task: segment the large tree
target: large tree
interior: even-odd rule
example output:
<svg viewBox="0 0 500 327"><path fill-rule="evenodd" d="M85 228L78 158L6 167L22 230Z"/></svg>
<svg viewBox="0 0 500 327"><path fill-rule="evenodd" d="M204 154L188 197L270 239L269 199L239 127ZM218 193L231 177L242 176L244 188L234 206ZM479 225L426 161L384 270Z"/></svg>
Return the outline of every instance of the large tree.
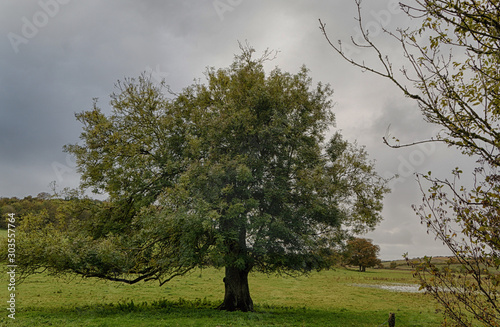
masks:
<svg viewBox="0 0 500 327"><path fill-rule="evenodd" d="M422 286L442 304L448 322L458 326L471 326L474 320L488 326L500 326L500 305L498 301L500 280L498 270L500 266L500 176L498 172L500 153L500 3L496 0L473 0L463 1L441 0L416 0L410 5L401 4L402 9L411 18L421 22L420 28L386 32L400 44L407 62L399 71L394 69L392 62L374 42L364 27L360 0L355 0L359 14L359 24L364 42L353 45L368 50L373 50L381 65L381 69L369 66L349 56L341 42L335 44L330 41L324 24L320 22L320 28L335 51L352 64L391 80L404 95L416 101L427 121L439 125L442 129L440 133L429 139L408 144L391 144L389 139L385 139L386 143L394 147L406 146L422 142L443 142L460 150L463 154L477 158L477 167L471 172L474 182L470 185L460 185L460 178L465 173L458 168L453 171L452 180L434 177L429 173L418 178L423 191L425 182L431 183L424 193L423 205L413 207L424 224L452 251L454 258L446 268L438 269L428 257L419 263L412 262ZM454 269L451 264L460 264L460 269Z"/></svg>
<svg viewBox="0 0 500 327"><path fill-rule="evenodd" d="M211 265L225 268L225 297L219 309L253 311L248 282L249 272L303 273L329 266L326 255L350 233L358 233L373 229L381 219L382 199L386 191L385 181L378 176L364 149L346 142L338 132L325 139L334 122L330 86L319 84L314 87L305 67L296 74L286 73L277 68L266 74L262 65L274 54L267 52L260 58L254 60L252 47L242 47L242 52L228 68L206 70L207 84L195 83L178 94L165 91L164 85L155 85L146 76L121 82L111 101L112 112L107 117L95 102L93 109L77 114L77 119L83 123L82 143L66 146L66 150L76 156L83 188L109 195L108 201L96 202L86 199L71 202L74 215L45 227L44 215L27 219L21 228L23 242L17 250L21 269L46 268L55 273L67 272L130 283L146 280L158 280L161 284L198 266Z"/></svg>

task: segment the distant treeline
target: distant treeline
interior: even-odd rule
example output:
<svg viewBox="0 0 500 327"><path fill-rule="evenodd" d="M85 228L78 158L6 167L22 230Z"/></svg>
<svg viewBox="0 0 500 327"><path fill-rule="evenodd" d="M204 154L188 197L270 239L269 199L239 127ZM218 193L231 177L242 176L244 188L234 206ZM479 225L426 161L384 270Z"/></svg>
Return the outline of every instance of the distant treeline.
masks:
<svg viewBox="0 0 500 327"><path fill-rule="evenodd" d="M14 197L9 198L5 197L0 197L0 229L7 229L7 223L6 219L8 214L14 213L17 221L18 221L28 214L36 214L45 211L48 215L50 220L54 220L62 203L66 203L73 200L68 198L64 199L58 198L54 198L49 194L44 192L38 194L36 197L28 196L21 199Z"/></svg>

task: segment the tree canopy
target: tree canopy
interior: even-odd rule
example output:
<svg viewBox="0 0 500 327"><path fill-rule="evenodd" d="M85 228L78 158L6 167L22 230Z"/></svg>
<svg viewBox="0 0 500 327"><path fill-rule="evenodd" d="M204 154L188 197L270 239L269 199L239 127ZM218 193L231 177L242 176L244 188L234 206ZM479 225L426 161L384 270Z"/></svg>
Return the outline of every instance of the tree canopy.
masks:
<svg viewBox="0 0 500 327"><path fill-rule="evenodd" d="M353 238L347 242L347 248L344 254L345 258L345 263L351 265L358 266L360 272L365 272L367 267L372 267L377 265L381 263L381 259L378 259L378 255L380 251L380 246L373 244L372 240L364 238Z"/></svg>
<svg viewBox="0 0 500 327"><path fill-rule="evenodd" d="M434 177L431 173L418 176L424 196L422 205L413 207L424 225L453 252L454 260L449 264L457 262L462 266L457 272L450 266L442 270L437 269L427 257L419 263L412 262L422 286L442 305L448 322L458 326L471 326L475 321L487 326L500 326L500 309L498 302L500 275L498 271L500 264L500 224L499 211L500 187L498 169L500 165L499 127L500 113L500 73L499 69L500 51L500 6L497 0L476 0L462 1L440 0L418 0L411 4L401 4L402 9L411 18L420 22L420 27L415 29L400 29L394 32L386 31L401 46L406 63L399 71L394 69L392 62L374 42L364 29L360 0L355 0L359 14L359 24L365 44L357 46L373 51L382 68L377 69L347 56L340 41L337 45L330 41L324 24L320 22L320 27L331 46L350 63L391 80L403 94L417 102L426 120L441 127L440 133L426 140L402 145L386 139L386 143L393 147L409 146L423 142L443 142L477 159L477 167L470 173L474 180L472 186L460 185L464 173L459 167L452 171L453 180ZM423 191L428 181L428 191Z"/></svg>
<svg viewBox="0 0 500 327"><path fill-rule="evenodd" d="M295 75L276 68L266 75L263 65L274 53L266 51L261 58L253 59L253 48L243 47L231 66L223 69L208 68L206 72L207 84L195 83L176 95L163 84L156 85L146 75L118 82L118 91L111 96L111 115L106 115L95 100L93 109L76 114L77 119L83 124L82 143L67 145L65 150L75 155L82 178L82 188L110 196L107 201L97 202L82 197L68 208L74 215L47 225L43 214L24 219L20 231L25 240L18 247L20 269L31 272L36 268L45 268L54 273L75 273L84 276L133 283L143 280L158 280L161 284L194 268L207 265L226 268L225 295L221 310L253 310L248 284L248 273L253 270L269 273L304 273L331 265L326 255L351 233L360 233L373 229L381 219L382 199L387 190L383 179L378 176L364 148L343 140L340 134L330 130L334 125L330 86L319 83L315 87L304 66Z"/></svg>

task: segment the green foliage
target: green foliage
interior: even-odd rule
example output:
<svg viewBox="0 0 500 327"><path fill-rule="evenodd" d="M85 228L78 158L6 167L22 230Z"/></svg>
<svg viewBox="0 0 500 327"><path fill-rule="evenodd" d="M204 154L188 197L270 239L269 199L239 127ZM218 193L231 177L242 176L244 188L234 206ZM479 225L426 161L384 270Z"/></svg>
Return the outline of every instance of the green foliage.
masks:
<svg viewBox="0 0 500 327"><path fill-rule="evenodd" d="M378 245L374 245L371 240L363 238L353 238L347 242L347 246L346 250L344 254L345 262L349 265L359 266L359 270L365 272L367 267L372 267L381 264L381 260L377 258L380 248Z"/></svg>
<svg viewBox="0 0 500 327"><path fill-rule="evenodd" d="M15 197L9 198L0 198L0 228L3 229L7 228L6 216L10 213L14 213L17 220L22 220L24 216L34 213L37 213L45 210L51 219L55 219L57 209L58 205L61 200L53 199L46 193L39 193L36 197L28 196L22 199L19 199Z"/></svg>
<svg viewBox="0 0 500 327"><path fill-rule="evenodd" d="M421 29L403 34L403 40L420 51L419 57L415 57L417 81L416 85L422 93L418 99L424 115L429 122L438 124L444 127L442 139L462 150L464 154L479 156L494 166L498 166L498 128L496 124L498 118L500 101L499 94L499 84L500 78L498 69L500 57L498 53L498 2L489 0L456 2L447 0L433 1L422 1L420 8L407 7L409 14L423 12ZM452 49L452 57L446 58L448 49ZM425 43L424 34L428 39L428 44Z"/></svg>
<svg viewBox="0 0 500 327"><path fill-rule="evenodd" d="M164 84L156 85L145 75L118 83L118 92L111 96L112 113L105 115L95 102L92 109L75 115L83 125L80 144L67 145L65 149L77 157L78 170L82 175L82 188L109 195L108 201L96 202L81 196L63 207L68 213L61 222L49 224L45 214L29 217L20 228L21 237L27 241L19 243L19 269L30 273L39 268L47 268L54 273L76 273L84 276L133 283L143 280L157 280L162 284L198 266L232 267L247 273L253 269L268 273L303 273L330 266L323 254L339 244L348 232L362 232L373 229L381 219L382 197L387 191L384 180L377 175L364 149L344 141L338 133L328 140L325 136L334 123L329 86L321 84L314 86L304 66L295 75L276 68L266 75L262 64L271 56L267 51L261 59L252 59L253 49L243 48L230 67L223 69L210 68L206 71L207 83L192 85L168 99Z"/></svg>
<svg viewBox="0 0 500 327"><path fill-rule="evenodd" d="M444 267L437 267L428 257L418 261L410 261L423 288L433 295L444 306L446 315L453 321L462 323L467 326L472 325L475 318L486 326L496 326L499 321L500 312L497 305L499 292L500 278L499 268L500 262L498 255L500 244L498 235L500 228L499 221L498 180L492 180L490 174L472 191L462 190L461 194L457 194L451 198L444 187L454 190L458 188L455 184L447 181L439 183L431 180L432 184L428 194L424 199L424 204L415 209L429 229L435 233L453 252L454 256L447 263ZM480 174L484 171L478 168L475 174ZM487 198L489 203L483 203ZM475 178L478 183L480 178Z"/></svg>

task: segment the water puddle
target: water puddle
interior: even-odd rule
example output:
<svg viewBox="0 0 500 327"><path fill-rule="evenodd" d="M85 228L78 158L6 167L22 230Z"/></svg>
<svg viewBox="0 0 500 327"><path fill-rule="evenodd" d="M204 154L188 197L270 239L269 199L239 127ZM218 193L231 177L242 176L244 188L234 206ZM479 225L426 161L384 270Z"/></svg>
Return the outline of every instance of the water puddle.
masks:
<svg viewBox="0 0 500 327"><path fill-rule="evenodd" d="M422 293L425 291L423 290L419 290L420 285L408 284L352 284L352 286L359 287L372 288L376 288L394 292L415 293Z"/></svg>

